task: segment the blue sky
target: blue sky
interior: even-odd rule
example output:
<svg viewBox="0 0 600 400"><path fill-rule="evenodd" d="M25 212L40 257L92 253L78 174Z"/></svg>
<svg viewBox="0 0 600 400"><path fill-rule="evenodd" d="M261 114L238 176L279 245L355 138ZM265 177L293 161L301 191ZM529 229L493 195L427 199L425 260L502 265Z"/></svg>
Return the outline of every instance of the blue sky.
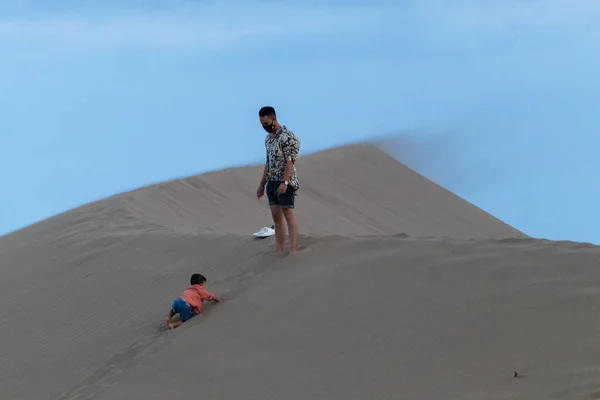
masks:
<svg viewBox="0 0 600 400"><path fill-rule="evenodd" d="M466 1L419 0L411 1L185 1L4 1L0 6L0 164L3 192L0 210L0 235L81 204L159 181L262 160L264 134L257 122L257 109L268 103L276 107L281 121L301 136L303 153L385 134L400 134L394 153L411 167L496 216L533 236L600 243L600 213L596 211L600 192L597 175L600 170L600 77L600 3L596 1L510 0Z"/></svg>

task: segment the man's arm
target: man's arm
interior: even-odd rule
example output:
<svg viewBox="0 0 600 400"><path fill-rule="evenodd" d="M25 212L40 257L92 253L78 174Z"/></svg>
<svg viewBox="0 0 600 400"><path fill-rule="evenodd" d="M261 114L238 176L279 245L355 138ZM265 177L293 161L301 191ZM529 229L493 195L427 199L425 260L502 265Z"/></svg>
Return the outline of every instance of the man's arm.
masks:
<svg viewBox="0 0 600 400"><path fill-rule="evenodd" d="M286 162L283 179L285 181L289 181L293 168L295 161L297 158L299 150L299 142L293 136L289 136L282 142L282 149Z"/></svg>
<svg viewBox="0 0 600 400"><path fill-rule="evenodd" d="M263 187L265 186L267 178L268 167L268 163L266 162L263 170L263 174L260 182L260 186Z"/></svg>
<svg viewBox="0 0 600 400"><path fill-rule="evenodd" d="M262 177L258 188L257 189L256 194L258 199L260 199L264 194L265 187L267 178L266 178L268 170L268 166L266 162L264 168Z"/></svg>
<svg viewBox="0 0 600 400"><path fill-rule="evenodd" d="M290 160L289 159L286 163L285 169L283 177L284 182L285 181L289 181L290 179L293 168L294 162Z"/></svg>
<svg viewBox="0 0 600 400"><path fill-rule="evenodd" d="M267 139L268 141L268 135L265 139L265 165L263 170L263 174L260 183L260 189L264 189L265 184L266 185L268 170L269 166L268 153L268 144Z"/></svg>
<svg viewBox="0 0 600 400"><path fill-rule="evenodd" d="M264 195L265 187L267 181L268 167L269 162L268 161L268 152L267 139L265 139L265 164L263 169L263 173L260 181L259 186L256 191L257 198L259 199Z"/></svg>

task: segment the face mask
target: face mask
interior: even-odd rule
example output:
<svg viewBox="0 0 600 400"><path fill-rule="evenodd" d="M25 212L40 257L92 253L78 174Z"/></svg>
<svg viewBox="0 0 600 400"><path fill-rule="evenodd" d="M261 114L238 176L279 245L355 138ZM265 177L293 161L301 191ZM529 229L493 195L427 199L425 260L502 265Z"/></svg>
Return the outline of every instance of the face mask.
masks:
<svg viewBox="0 0 600 400"><path fill-rule="evenodd" d="M269 125L262 125L264 130L269 133L273 132L274 128L274 124L273 122Z"/></svg>

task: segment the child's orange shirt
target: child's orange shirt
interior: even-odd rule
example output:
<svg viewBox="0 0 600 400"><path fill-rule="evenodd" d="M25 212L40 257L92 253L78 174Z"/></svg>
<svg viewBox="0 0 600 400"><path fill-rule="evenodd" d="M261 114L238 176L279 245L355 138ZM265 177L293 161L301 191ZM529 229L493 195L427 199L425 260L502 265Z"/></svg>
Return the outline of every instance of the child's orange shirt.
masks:
<svg viewBox="0 0 600 400"><path fill-rule="evenodd" d="M213 300L213 294L207 291L203 286L199 285L192 285L185 289L180 297L190 305L194 313L198 314L202 311L203 301L209 301Z"/></svg>

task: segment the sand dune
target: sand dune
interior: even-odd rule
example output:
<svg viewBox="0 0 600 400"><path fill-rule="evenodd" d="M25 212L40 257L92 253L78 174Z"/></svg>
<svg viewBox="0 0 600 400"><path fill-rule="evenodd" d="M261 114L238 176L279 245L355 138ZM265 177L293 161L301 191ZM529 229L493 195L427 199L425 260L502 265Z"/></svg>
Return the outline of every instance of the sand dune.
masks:
<svg viewBox="0 0 600 400"><path fill-rule="evenodd" d="M142 188L80 207L1 238L0 323L0 399L164 399L179 396L224 399L556 399L600 398L598 322L597 311L600 301L599 248L588 244L548 241L531 238L413 172L375 147L357 144L302 157L298 165L302 187L297 203L304 250L294 257L273 254L273 239L253 240L249 234L270 222L267 204L253 196L261 166L228 169ZM206 313L174 331L163 331L167 310L194 271L206 274L210 289L226 297L223 303L207 307Z"/></svg>
<svg viewBox="0 0 600 400"><path fill-rule="evenodd" d="M412 236L459 237L524 237L522 233L502 222L409 169L375 146L369 145L343 146L304 157L298 162L301 184L298 200L302 211L298 215L302 230L305 234L349 234L372 235L405 233ZM265 201L258 202L254 195L262 170L262 166L229 169L141 189L130 194L125 208L141 219L177 230L188 229L199 231L250 234L269 221L269 211Z"/></svg>

